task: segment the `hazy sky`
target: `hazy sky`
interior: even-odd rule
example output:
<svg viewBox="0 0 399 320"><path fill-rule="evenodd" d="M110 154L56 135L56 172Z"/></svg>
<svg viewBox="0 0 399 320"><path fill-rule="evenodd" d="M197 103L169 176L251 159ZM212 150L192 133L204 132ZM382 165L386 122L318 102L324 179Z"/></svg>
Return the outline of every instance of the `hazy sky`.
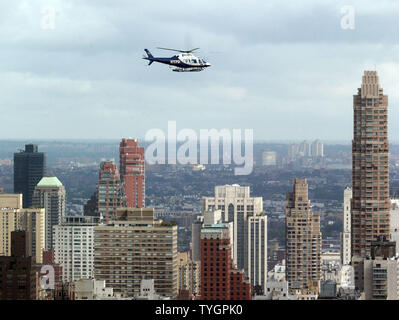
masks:
<svg viewBox="0 0 399 320"><path fill-rule="evenodd" d="M360 86L363 70L378 70L381 84L389 98L389 131L391 142L399 141L399 19L399 1L361 0L357 1L221 0L180 1L92 0L0 0L0 139L39 139L144 137L146 131L152 128L166 129L168 120L177 120L177 128L208 129L252 128L256 140L309 139L352 140L352 97ZM169 56L173 53L156 49L157 46L177 48L201 47L198 55L206 58L213 66L201 73L175 73L167 66L154 63L150 66L141 58L146 47L156 56ZM345 5L352 5L355 10L355 30L341 29L341 7ZM41 9L51 5L56 11L54 29L43 29Z"/></svg>

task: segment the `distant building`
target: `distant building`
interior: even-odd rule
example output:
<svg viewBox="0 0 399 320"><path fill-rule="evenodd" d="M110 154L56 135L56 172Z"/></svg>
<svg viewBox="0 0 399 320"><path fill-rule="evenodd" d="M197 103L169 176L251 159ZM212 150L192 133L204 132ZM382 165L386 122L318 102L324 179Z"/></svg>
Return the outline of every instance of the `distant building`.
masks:
<svg viewBox="0 0 399 320"><path fill-rule="evenodd" d="M286 276L290 289L296 289L301 295L304 291L310 291L318 293L321 267L321 246L320 215L311 211L311 204L308 198L308 185L306 179L301 179L295 178L293 182L293 192L287 193L286 202Z"/></svg>
<svg viewBox="0 0 399 320"><path fill-rule="evenodd" d="M114 295L113 288L106 287L105 280L85 279L81 279L75 281L71 284L70 295L71 300L116 300L118 297Z"/></svg>
<svg viewBox="0 0 399 320"><path fill-rule="evenodd" d="M301 143L300 143L298 148L298 152L300 156L307 157L311 156L311 152L310 145L306 140Z"/></svg>
<svg viewBox="0 0 399 320"><path fill-rule="evenodd" d="M35 259L32 255L30 245L30 241L26 231L11 231L11 256L0 256L0 300L36 300L36 278Z"/></svg>
<svg viewBox="0 0 399 320"><path fill-rule="evenodd" d="M122 139L119 150L120 152L120 173L121 179L124 184L126 199L126 203L127 207L135 207L140 208L145 207L145 154L144 147L139 147L138 140L136 139Z"/></svg>
<svg viewBox="0 0 399 320"><path fill-rule="evenodd" d="M125 297L132 297L140 293L140 280L145 279L154 279L156 294L173 299L178 295L177 239L177 226L172 223L167 223L154 219L154 208L118 208L115 220L94 227L94 278L100 280L106 280L107 285L113 288L115 293L121 294Z"/></svg>
<svg viewBox="0 0 399 320"><path fill-rule="evenodd" d="M37 263L42 263L42 253L45 248L45 209L39 208L23 209L23 199L22 194L8 194L0 193L0 255L11 255L11 231L23 230L27 232L26 235L30 252L31 252Z"/></svg>
<svg viewBox="0 0 399 320"><path fill-rule="evenodd" d="M232 224L226 223L220 223L222 224L204 225L201 232L201 300L251 300L251 287L249 282L245 277L243 270L236 269L233 265L232 261L231 234L230 229Z"/></svg>
<svg viewBox="0 0 399 320"><path fill-rule="evenodd" d="M321 141L317 139L312 143L311 152L311 156L314 157L324 157L324 146L322 142Z"/></svg>
<svg viewBox="0 0 399 320"><path fill-rule="evenodd" d="M117 208L126 206L124 191L117 167L112 161L103 161L100 165L99 177L97 185L97 209L100 215L101 219L105 219L107 220L115 218Z"/></svg>
<svg viewBox="0 0 399 320"><path fill-rule="evenodd" d="M72 216L70 217L65 217L60 225L54 226L54 254L55 262L59 264L63 267L63 280L67 282L71 282L82 279L93 278L94 248L94 228L98 223L98 218L94 217L76 216Z"/></svg>
<svg viewBox="0 0 399 320"><path fill-rule="evenodd" d="M277 162L277 153L274 151L264 151L262 154L262 165L265 166L276 166Z"/></svg>
<svg viewBox="0 0 399 320"><path fill-rule="evenodd" d="M46 250L51 250L54 244L53 237L53 226L60 224L62 220L65 215L66 205L66 192L64 187L57 177L43 177L37 185L34 192L33 199L33 203L35 207L44 208L46 215L46 244L45 246Z"/></svg>
<svg viewBox="0 0 399 320"><path fill-rule="evenodd" d="M14 154L14 193L19 193L23 194L23 208L30 208L33 204L33 196L34 190L38 183L46 174L46 154L38 151L38 145L30 144L25 145L25 150Z"/></svg>

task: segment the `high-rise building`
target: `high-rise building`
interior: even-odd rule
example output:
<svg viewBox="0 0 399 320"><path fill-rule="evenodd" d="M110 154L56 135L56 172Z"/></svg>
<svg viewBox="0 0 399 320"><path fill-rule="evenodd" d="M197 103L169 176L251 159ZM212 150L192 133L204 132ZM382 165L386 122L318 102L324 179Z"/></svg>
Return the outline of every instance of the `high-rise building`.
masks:
<svg viewBox="0 0 399 320"><path fill-rule="evenodd" d="M22 231L26 231L26 235L31 252L37 263L42 263L42 253L45 248L45 209L39 208L24 209L22 204L23 200L22 194L6 194L0 193L0 255L11 256L11 232L19 230Z"/></svg>
<svg viewBox="0 0 399 320"><path fill-rule="evenodd" d="M260 214L248 217L248 229L247 233L248 253L247 262L245 266L245 272L248 277L252 287L260 286L264 294L266 292L267 274L267 216L260 212Z"/></svg>
<svg viewBox="0 0 399 320"><path fill-rule="evenodd" d="M46 216L46 239L45 250L51 250L54 244L53 239L53 227L61 223L62 219L65 215L66 205L66 192L64 187L57 177L43 177L37 185L34 192L33 200L33 204L35 207L44 208Z"/></svg>
<svg viewBox="0 0 399 320"><path fill-rule="evenodd" d="M202 200L202 211L214 211L218 209L221 210L223 222L233 222L233 262L240 269L244 269L246 264L248 243L247 242L247 219L248 215L256 215L262 212L263 208L263 204L262 197L250 197L250 187L246 186L241 186L234 184L235 185L215 186L215 197L204 197Z"/></svg>
<svg viewBox="0 0 399 320"><path fill-rule="evenodd" d="M323 143L319 140L317 139L312 143L311 152L312 157L324 157L324 147Z"/></svg>
<svg viewBox="0 0 399 320"><path fill-rule="evenodd" d="M99 177L97 185L97 202L98 200L97 209L101 218L106 220L111 219L115 217L117 208L126 206L124 192L117 167L113 161L103 161L100 165Z"/></svg>
<svg viewBox="0 0 399 320"><path fill-rule="evenodd" d="M12 231L10 236L11 238L11 254L8 256L0 256L0 300L32 300L36 299L36 278L35 259L32 255L29 236L26 231Z"/></svg>
<svg viewBox="0 0 399 320"><path fill-rule="evenodd" d="M348 187L344 190L343 214L343 231L341 234L341 261L342 265L347 265L351 263L351 209L352 189Z"/></svg>
<svg viewBox="0 0 399 320"><path fill-rule="evenodd" d="M154 208L118 208L115 219L94 228L94 278L100 280L106 280L107 286L112 287L115 293L128 297L140 295L140 283L142 279L154 279L156 294L173 299L178 295L177 278L178 274L177 261L177 225L154 219Z"/></svg>
<svg viewBox="0 0 399 320"><path fill-rule="evenodd" d="M94 227L98 224L99 220L97 217L83 216L68 216L63 218L63 220L60 225L54 226L54 257L55 263L60 264L62 267L63 276L62 274L63 281L72 282L81 279L93 278L94 274L93 270L94 258Z"/></svg>
<svg viewBox="0 0 399 320"><path fill-rule="evenodd" d="M135 207L140 208L145 207L145 157L144 147L140 147L137 139L122 139L119 150L120 152L120 176L124 184L126 199L126 203L127 207Z"/></svg>
<svg viewBox="0 0 399 320"><path fill-rule="evenodd" d="M204 225L201 231L201 286L201 300L251 300L251 286L243 271L234 267L232 259L231 223L220 223L222 224Z"/></svg>
<svg viewBox="0 0 399 320"><path fill-rule="evenodd" d="M308 185L306 179L301 179L295 178L293 181L293 192L288 192L286 198L286 276L290 289L309 290L315 292L319 292L319 284L321 272L321 246L320 215L311 210L311 204L308 198Z"/></svg>
<svg viewBox="0 0 399 320"><path fill-rule="evenodd" d="M305 139L303 142L299 144L298 150L298 154L299 152L300 156L302 156L306 157L311 156L311 152L310 145Z"/></svg>
<svg viewBox="0 0 399 320"><path fill-rule="evenodd" d="M38 183L46 174L46 154L38 151L38 146L33 144L27 144L24 151L14 153L14 193L19 193L23 194L23 208L30 208L33 204L33 196L34 190Z"/></svg>
<svg viewBox="0 0 399 320"><path fill-rule="evenodd" d="M358 89L358 94L353 96L354 116L354 137L352 143L352 189L353 193L351 207L351 238L352 262L355 272L355 284L358 289L363 290L363 259L370 256L371 243L381 236L389 239L389 219L390 209L389 186L389 152L388 129L388 96L383 94L383 90L380 86L379 79L376 71L365 71L362 80L361 88Z"/></svg>
<svg viewBox="0 0 399 320"><path fill-rule="evenodd" d="M178 274L178 287L179 291L184 290L188 291L190 296L195 296L199 295L200 291L200 261L193 261L189 256L189 252L179 252L177 256Z"/></svg>

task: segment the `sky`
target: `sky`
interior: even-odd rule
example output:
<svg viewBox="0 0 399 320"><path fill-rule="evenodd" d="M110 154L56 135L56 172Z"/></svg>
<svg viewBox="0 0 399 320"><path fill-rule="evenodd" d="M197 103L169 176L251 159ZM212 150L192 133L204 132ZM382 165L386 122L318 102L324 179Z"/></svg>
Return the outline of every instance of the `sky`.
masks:
<svg viewBox="0 0 399 320"><path fill-rule="evenodd" d="M147 1L125 0L0 0L0 139L119 139L123 137L143 138L148 130L158 128L167 133L167 121L176 121L178 131L182 129L253 129L255 140L340 140L349 142L352 138L353 96L357 91L364 70L378 70L380 83L389 99L389 137L392 142L399 142L399 19L399 1L360 0L356 1L282 0L201 0ZM171 52L160 50L156 47L185 49L200 47L196 54L212 64L210 68L198 73L176 73L167 66L154 63L150 66L142 57L146 47L156 56L172 56ZM340 12L346 4L354 8L354 29L343 29L341 25L347 11ZM53 20L47 20L52 9L55 13ZM48 28L48 21L54 21L54 28Z"/></svg>

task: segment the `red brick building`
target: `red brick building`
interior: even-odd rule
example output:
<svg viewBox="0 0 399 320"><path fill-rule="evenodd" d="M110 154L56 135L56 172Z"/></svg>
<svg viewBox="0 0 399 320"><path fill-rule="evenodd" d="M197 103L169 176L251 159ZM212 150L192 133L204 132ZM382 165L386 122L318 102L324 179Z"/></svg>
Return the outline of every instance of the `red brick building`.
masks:
<svg viewBox="0 0 399 320"><path fill-rule="evenodd" d="M232 254L232 247L230 239L230 227L228 223L209 225L202 228L201 233L201 285L200 300L251 300L251 287L249 281L245 278L244 271L236 269L233 265Z"/></svg>
<svg viewBox="0 0 399 320"><path fill-rule="evenodd" d="M119 150L120 152L120 175L121 179L124 183L126 198L126 203L127 207L134 207L141 208L145 207L145 170L144 147L139 147L137 139L122 139Z"/></svg>

